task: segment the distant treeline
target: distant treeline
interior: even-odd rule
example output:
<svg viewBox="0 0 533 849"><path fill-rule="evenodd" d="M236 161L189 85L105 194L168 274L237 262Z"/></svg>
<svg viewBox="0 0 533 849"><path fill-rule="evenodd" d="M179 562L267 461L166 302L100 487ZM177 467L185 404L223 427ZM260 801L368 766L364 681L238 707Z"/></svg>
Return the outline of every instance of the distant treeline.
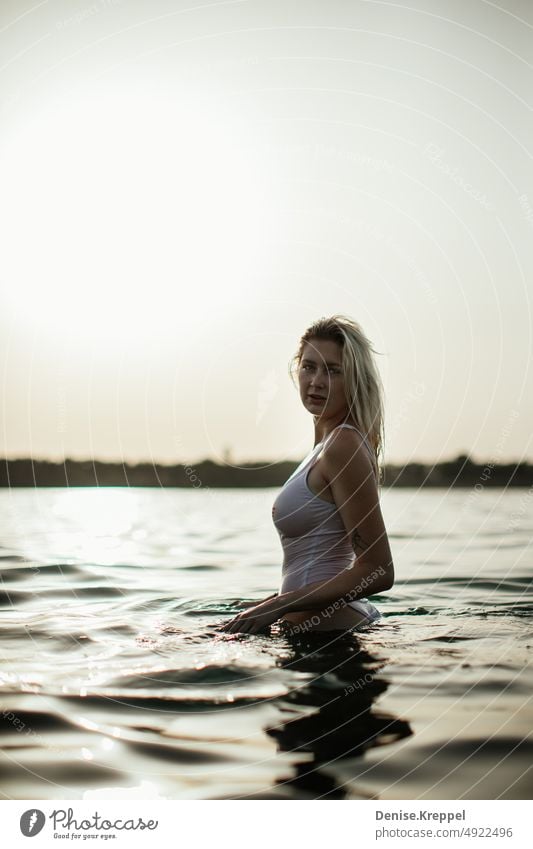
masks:
<svg viewBox="0 0 533 849"><path fill-rule="evenodd" d="M185 487L198 489L205 487L280 487L299 464L293 461L248 463L235 467L207 460L191 465L164 465L145 463L133 464L67 460L58 463L42 460L18 459L4 459L1 465L0 487L60 487L83 486L146 487ZM525 462L508 464L476 463L466 456L462 455L453 460L436 464L409 463L403 466L387 464L383 470L383 486L400 487L475 487L478 491L487 486L505 487L510 486L530 487L533 483L533 465Z"/></svg>

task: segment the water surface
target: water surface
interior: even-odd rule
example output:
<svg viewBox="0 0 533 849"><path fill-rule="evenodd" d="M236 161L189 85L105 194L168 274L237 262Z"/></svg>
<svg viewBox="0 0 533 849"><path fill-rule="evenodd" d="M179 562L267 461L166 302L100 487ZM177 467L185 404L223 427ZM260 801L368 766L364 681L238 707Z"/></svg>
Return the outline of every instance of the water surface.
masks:
<svg viewBox="0 0 533 849"><path fill-rule="evenodd" d="M389 592L372 597L384 618L358 634L324 633L290 636L275 624L268 635L223 635L216 626L239 612L241 602L263 597L280 588L281 547L270 516L277 489L2 489L0 519L1 750L3 798L59 799L104 798L238 799L402 798L436 799L531 798L533 751L531 727L533 621L532 584L533 491L529 490L385 490L381 499L396 567L396 583Z"/></svg>

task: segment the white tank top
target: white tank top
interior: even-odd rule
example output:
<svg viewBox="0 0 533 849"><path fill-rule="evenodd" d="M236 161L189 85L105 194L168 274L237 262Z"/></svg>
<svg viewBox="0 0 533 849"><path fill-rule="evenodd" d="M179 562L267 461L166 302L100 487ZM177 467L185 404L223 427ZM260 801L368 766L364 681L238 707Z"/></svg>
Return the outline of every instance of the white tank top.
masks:
<svg viewBox="0 0 533 849"><path fill-rule="evenodd" d="M273 503L272 518L280 537L284 555L280 593L302 588L308 584L334 577L355 562L355 554L340 514L335 504L320 498L310 490L307 484L307 476L319 452L337 428L334 429L325 440L317 444L287 480ZM367 441L357 428L345 423L337 427L350 427L358 432L370 454L376 479L376 466L374 454Z"/></svg>

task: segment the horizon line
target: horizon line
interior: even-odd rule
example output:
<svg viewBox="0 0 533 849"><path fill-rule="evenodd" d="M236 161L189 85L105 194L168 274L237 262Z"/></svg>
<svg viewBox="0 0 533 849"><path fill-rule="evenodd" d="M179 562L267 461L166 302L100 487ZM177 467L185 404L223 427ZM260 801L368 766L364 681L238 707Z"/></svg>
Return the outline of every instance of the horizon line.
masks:
<svg viewBox="0 0 533 849"><path fill-rule="evenodd" d="M134 466L141 465L164 466L168 467L187 466L209 462L228 467L237 467L241 464L247 464L254 463L268 465L274 465L284 463L301 462L301 458L287 458L275 460L255 459L242 459L238 462L234 460L230 462L208 456L201 459L172 461L149 459L105 459L89 457L80 458L72 457L55 458L51 457L19 456L8 457L4 456L0 458L2 462L46 462L55 464L76 463L97 463L101 464ZM462 457L467 462L478 466L483 465L491 467L526 464L533 464L533 456L517 459L501 460L497 462L483 459L477 460L473 455L460 452L453 456L436 460L425 460L412 458L408 460L386 460L381 466L415 465L432 466L460 460Z"/></svg>

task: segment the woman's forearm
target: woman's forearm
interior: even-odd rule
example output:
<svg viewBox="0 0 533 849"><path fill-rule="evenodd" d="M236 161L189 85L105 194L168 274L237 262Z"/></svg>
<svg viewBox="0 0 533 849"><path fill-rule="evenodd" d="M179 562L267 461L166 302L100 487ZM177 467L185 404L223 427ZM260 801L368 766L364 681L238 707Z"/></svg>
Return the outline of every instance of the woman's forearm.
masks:
<svg viewBox="0 0 533 849"><path fill-rule="evenodd" d="M352 568L344 570L332 579L312 583L300 589L281 594L278 599L282 612L295 612L307 610L324 608L333 603L338 602L339 608L355 600L384 591L392 586L394 578L392 564L387 568L383 567L365 566L356 562Z"/></svg>
<svg viewBox="0 0 533 849"><path fill-rule="evenodd" d="M240 602L241 606L246 607L253 607L271 600L278 597L279 593L276 592L271 595L259 601L256 600L247 602Z"/></svg>

